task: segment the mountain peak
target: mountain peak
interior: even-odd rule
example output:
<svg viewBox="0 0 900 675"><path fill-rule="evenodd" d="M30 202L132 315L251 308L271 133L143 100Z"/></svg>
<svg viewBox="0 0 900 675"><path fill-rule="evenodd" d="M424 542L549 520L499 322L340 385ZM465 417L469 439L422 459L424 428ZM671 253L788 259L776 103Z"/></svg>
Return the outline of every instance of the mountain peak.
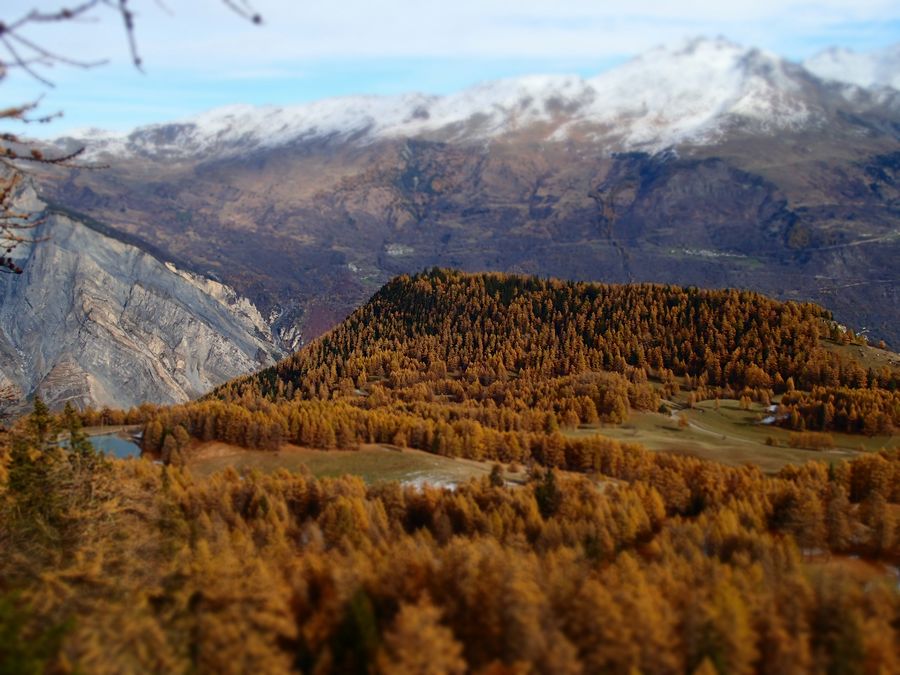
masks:
<svg viewBox="0 0 900 675"><path fill-rule="evenodd" d="M683 56L706 55L717 52L726 53L742 54L752 51L759 51L755 48L746 46L721 36L712 37L700 35L686 38L680 42L676 42L670 45L662 44L637 57L658 53L670 56Z"/></svg>
<svg viewBox="0 0 900 675"><path fill-rule="evenodd" d="M681 143L705 144L736 130L756 134L769 134L778 129L795 129L817 123L825 114L822 86L801 67L759 49L745 47L722 38L694 38L672 47L657 47L613 69L588 79L573 75L536 75L485 82L446 97L415 93L393 96L349 96L290 106L266 106L234 105L209 111L182 122L139 128L126 137L92 133L84 139L95 147L94 154L110 153L174 157L239 154L261 148L310 141L344 141L365 144L388 138L420 138L449 142L475 142L522 133L548 141L575 140L594 143L608 150L654 150Z"/></svg>

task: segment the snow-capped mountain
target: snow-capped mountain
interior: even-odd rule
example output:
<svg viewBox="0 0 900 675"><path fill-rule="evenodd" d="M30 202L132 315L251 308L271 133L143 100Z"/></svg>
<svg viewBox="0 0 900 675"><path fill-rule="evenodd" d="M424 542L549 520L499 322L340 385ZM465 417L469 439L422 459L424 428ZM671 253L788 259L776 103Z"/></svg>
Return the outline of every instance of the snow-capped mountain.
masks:
<svg viewBox="0 0 900 675"><path fill-rule="evenodd" d="M889 87L900 90L900 43L881 50L864 53L860 53L844 48L831 48L821 52L804 62L804 67L822 79L832 80L867 88L874 87Z"/></svg>
<svg viewBox="0 0 900 675"><path fill-rule="evenodd" d="M415 138L453 142L479 141L523 133L543 141L597 141L612 150L655 150L684 142L710 143L728 132L770 133L780 129L798 129L820 123L826 116L828 90L802 67L756 49L746 48L724 40L696 39L674 49L659 47L594 78L555 75L526 77L489 82L451 95L360 96L329 99L301 105L260 107L241 105L219 108L181 122L147 126L124 135L88 132L79 137L95 155L105 154L162 157L222 155L319 139L370 143L380 139ZM858 91L852 97L856 105L879 105L883 99Z"/></svg>

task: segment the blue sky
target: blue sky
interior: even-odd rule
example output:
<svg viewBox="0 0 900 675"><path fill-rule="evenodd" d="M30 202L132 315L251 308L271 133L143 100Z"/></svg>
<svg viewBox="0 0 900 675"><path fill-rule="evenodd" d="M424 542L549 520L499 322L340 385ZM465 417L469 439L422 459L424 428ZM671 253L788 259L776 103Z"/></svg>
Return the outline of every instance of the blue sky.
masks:
<svg viewBox="0 0 900 675"><path fill-rule="evenodd" d="M124 130L142 124L183 118L213 107L233 103L288 104L347 94L389 94L409 91L448 93L484 80L534 73L596 74L658 44L673 44L697 35L721 36L800 60L834 44L864 52L900 42L900 0L757 0L753 2L710 0L630 0L623 2L572 0L333 0L327 3L298 0L252 0L266 22L254 27L227 10L219 0L131 0L138 13L137 35L146 71L140 74L129 64L127 45L118 20L107 10L99 10L91 20L74 25L36 25L26 37L61 53L83 59L108 59L107 65L86 70L62 66L41 71L56 85L50 89L21 72L10 71L0 85L3 107L42 96L42 112L64 111L64 117L44 127L26 129L32 135L55 135L71 128L96 127ZM55 8L60 3L35 0L4 0L0 20L8 22L36 6Z"/></svg>

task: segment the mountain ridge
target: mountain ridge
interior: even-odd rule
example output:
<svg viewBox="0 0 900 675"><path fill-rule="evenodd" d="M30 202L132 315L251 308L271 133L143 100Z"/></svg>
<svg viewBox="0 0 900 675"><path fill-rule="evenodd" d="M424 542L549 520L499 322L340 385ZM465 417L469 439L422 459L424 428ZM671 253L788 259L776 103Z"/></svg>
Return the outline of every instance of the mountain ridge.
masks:
<svg viewBox="0 0 900 675"><path fill-rule="evenodd" d="M727 132L729 126L746 126L753 134L805 128L822 120L827 103L809 95L814 75L801 66L755 48L746 48L723 39L693 39L676 48L659 47L639 55L617 67L590 78L568 75L537 75L486 82L447 96L412 93L395 96L348 96L289 106L234 105L215 109L185 120L142 127L125 134L94 132L76 140L87 144L92 155L182 157L188 155L220 156L318 139L371 143L383 138L414 137L446 142L484 142L497 137L537 130L538 138L547 142L586 139L622 150L657 150L682 142L706 143ZM857 107L900 107L900 92L879 91L843 84L830 93L840 100L850 98Z"/></svg>

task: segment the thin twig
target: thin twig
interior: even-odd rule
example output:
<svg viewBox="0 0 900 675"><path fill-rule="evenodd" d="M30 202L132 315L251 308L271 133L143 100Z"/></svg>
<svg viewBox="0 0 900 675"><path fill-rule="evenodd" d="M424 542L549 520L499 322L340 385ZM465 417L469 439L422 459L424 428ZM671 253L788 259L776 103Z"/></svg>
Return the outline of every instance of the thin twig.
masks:
<svg viewBox="0 0 900 675"><path fill-rule="evenodd" d="M7 34L12 35L12 33L7 33L3 34L0 34L0 40L12 56L16 65L23 68L27 73L37 80L49 87L54 87L54 84L42 76L29 66L26 60L21 57L15 48L6 37Z"/></svg>
<svg viewBox="0 0 900 675"><path fill-rule="evenodd" d="M9 29L15 30L28 23L35 22L59 22L72 20L84 14L100 4L102 0L87 0L80 5L69 8L63 8L55 12L46 13L39 10L33 10L17 21L9 25Z"/></svg>
<svg viewBox="0 0 900 675"><path fill-rule="evenodd" d="M118 11L120 12L127 37L132 60L133 64L139 71L143 72L142 61L138 51L134 31L134 19L133 14L127 6L128 0L118 0Z"/></svg>
<svg viewBox="0 0 900 675"><path fill-rule="evenodd" d="M50 51L14 32L10 32L9 37L17 41L30 49L42 57L51 61L81 68L88 68L97 67L105 64L108 60L84 61L76 60Z"/></svg>

